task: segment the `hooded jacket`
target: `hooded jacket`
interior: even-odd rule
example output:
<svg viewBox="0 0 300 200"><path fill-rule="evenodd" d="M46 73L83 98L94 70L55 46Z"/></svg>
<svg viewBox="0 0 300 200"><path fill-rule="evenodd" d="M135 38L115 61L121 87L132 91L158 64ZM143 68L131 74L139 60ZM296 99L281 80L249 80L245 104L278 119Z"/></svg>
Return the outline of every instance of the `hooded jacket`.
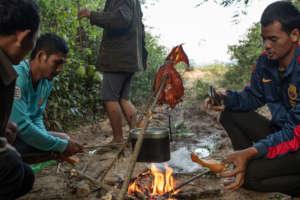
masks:
<svg viewBox="0 0 300 200"><path fill-rule="evenodd" d="M90 21L92 25L95 25L103 28L104 30L96 65L97 70L104 72L135 72L140 71L146 68L147 52L145 48L145 37L144 26L142 22L142 12L139 0L107 0L105 6L104 10L97 12L91 12Z"/></svg>

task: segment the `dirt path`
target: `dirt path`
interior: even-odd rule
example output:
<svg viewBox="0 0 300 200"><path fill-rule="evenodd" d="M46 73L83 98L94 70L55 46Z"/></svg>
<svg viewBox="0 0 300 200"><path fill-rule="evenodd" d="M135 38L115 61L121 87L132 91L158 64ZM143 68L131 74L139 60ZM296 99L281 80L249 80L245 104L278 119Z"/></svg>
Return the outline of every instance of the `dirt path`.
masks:
<svg viewBox="0 0 300 200"><path fill-rule="evenodd" d="M206 150L208 157L220 160L232 151L230 141L225 132L218 122L216 113L206 113L202 107L201 102L188 99L184 99L184 103L176 107L172 112L173 141L171 143L172 159L170 163L174 168L176 182L180 184L203 170L200 166L190 165L188 155L191 151ZM71 166L65 163L58 174L56 166L49 167L36 174L36 181L32 192L21 199L32 200L57 200L62 199L66 200L81 199L87 200L100 199L104 199L105 191L96 191L92 192L86 197L79 198L76 194L76 186L81 180L70 176ZM189 199L243 200L249 200L284 199L284 195L274 194L265 194L248 191L243 189L230 193L223 190L221 178L213 174L209 174L192 182L188 185L182 188L182 192L215 191L211 194ZM82 127L76 131L69 133L70 137L75 137L85 145L94 146L108 143L111 139L111 131L109 122L106 118L92 125ZM78 155L81 161L78 165L79 170L83 167L85 162L89 162L89 166L87 172L88 175L95 177L107 166L117 150L105 151L98 149L100 151L90 156L87 151ZM114 186L121 185L127 168L129 151L126 151L124 156L121 157L114 168L110 172L105 180L107 184ZM156 107L151 126L160 127L164 127L169 126L168 119L168 108L164 107ZM147 168L145 163L137 163L134 174L136 176ZM85 186L92 191L96 188L87 183ZM192 78L188 81L190 87L191 82L194 77L199 77L194 74ZM124 130L128 130L128 126L124 126ZM179 158L180 162L176 162L176 158Z"/></svg>

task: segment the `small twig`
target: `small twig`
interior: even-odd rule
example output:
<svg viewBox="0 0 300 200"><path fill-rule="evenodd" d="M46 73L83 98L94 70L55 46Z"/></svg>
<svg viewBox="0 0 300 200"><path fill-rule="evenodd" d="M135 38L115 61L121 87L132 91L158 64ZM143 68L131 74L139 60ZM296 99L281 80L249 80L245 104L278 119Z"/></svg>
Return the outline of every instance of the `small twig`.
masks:
<svg viewBox="0 0 300 200"><path fill-rule="evenodd" d="M163 195L165 196L169 196L176 191L182 187L199 178L208 173L210 170L207 170L203 172L195 176L194 176L183 183L182 183L174 188L174 189L169 192Z"/></svg>
<svg viewBox="0 0 300 200"><path fill-rule="evenodd" d="M219 195L221 190L219 189L208 189L210 190L206 190L195 192L186 192L177 194L171 197L174 198L182 200L186 200L195 199L201 198L202 199L203 197L214 196Z"/></svg>
<svg viewBox="0 0 300 200"><path fill-rule="evenodd" d="M121 146L125 143L109 143L111 144L106 144L94 146L86 146L83 148L88 149L94 149L106 147L116 147Z"/></svg>
<svg viewBox="0 0 300 200"><path fill-rule="evenodd" d="M83 173L85 173L88 167L89 163L85 163L85 164L81 171ZM77 188L81 185L85 183L84 179L83 181L82 179L78 184L77 182L76 188Z"/></svg>
<svg viewBox="0 0 300 200"><path fill-rule="evenodd" d="M128 142L130 141L127 141L127 142L123 144L118 152L113 159L109 166L104 170L102 175L100 179L100 182L104 182L103 181L110 170L115 164L118 159L120 155L125 149L129 143ZM97 178L98 180L98 177Z"/></svg>
<svg viewBox="0 0 300 200"><path fill-rule="evenodd" d="M166 73L163 78L161 82L160 81L160 86L153 103L152 104L148 110L144 125L138 136L137 142L136 142L135 146L134 151L130 159L129 165L127 173L125 177L125 180L122 186L121 191L119 194L118 199L119 200L123 200L127 192L130 181L136 162L138 156L143 142L145 130L146 130L150 122L152 117L152 113L151 112L156 104L163 88L165 84L168 74Z"/></svg>
<svg viewBox="0 0 300 200"><path fill-rule="evenodd" d="M107 191L113 191L117 193L120 191L118 190L117 189L103 183L98 182L98 181L86 174L78 170L76 170L76 173L81 177L89 181L96 186L100 188L102 188L106 190Z"/></svg>

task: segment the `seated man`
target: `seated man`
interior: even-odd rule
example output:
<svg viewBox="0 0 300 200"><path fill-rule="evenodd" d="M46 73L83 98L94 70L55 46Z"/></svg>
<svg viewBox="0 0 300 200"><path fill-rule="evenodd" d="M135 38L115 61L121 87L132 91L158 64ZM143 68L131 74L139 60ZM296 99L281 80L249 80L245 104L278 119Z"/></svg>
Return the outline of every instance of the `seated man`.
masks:
<svg viewBox="0 0 300 200"><path fill-rule="evenodd" d="M300 13L298 9L290 3L283 1L279 1L269 5L264 11L261 18L261 34L265 51L259 57L255 68L252 73L250 85L240 92L230 90L222 95L225 106L220 118L220 122L226 130L231 140L233 147L237 151L227 157L223 162L226 163L234 163L235 169L229 172L220 174L225 177L230 177L235 176L232 182L228 182L224 189L234 190L242 186L249 189L261 192L278 192L290 195L296 197L300 197L300 80L300 47L298 43L300 35ZM271 121L253 111L266 104L267 104L272 115ZM221 108L217 106L213 109L218 110Z"/></svg>
<svg viewBox="0 0 300 200"><path fill-rule="evenodd" d="M32 169L26 164L22 160L15 148L8 144L14 142L17 129L16 125L9 120L8 122L13 102L15 83L17 78L17 74L13 68L13 64L18 64L29 52L33 48L38 36L40 27L40 18L39 7L34 1L16 0L11 0L7 1L2 0L0 3L0 81L0 161L0 200L12 200L24 195L30 191L34 182L34 175Z"/></svg>
<svg viewBox="0 0 300 200"><path fill-rule="evenodd" d="M52 159L58 155L63 156L70 156L81 151L82 151L82 146L71 139L65 133L60 133L48 132L45 127L43 121L43 113L47 103L47 99L53 87L53 78L61 72L67 57L68 47L65 41L61 38L53 34L45 34L39 38L35 47L32 52L30 60L23 61L19 66L14 66L19 76L16 83L13 107L10 119L16 123L19 127L19 129L15 143L13 145L21 154L25 162L32 163L40 162Z"/></svg>

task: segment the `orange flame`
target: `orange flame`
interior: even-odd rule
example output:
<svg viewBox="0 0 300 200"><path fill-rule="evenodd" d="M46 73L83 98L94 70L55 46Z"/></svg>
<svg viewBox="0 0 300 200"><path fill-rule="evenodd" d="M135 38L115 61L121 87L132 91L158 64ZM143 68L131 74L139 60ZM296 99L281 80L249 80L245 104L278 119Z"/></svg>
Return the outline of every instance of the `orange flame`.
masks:
<svg viewBox="0 0 300 200"><path fill-rule="evenodd" d="M173 191L175 189L176 183L172 175L173 174L173 170L165 164L165 167L166 171L164 174L161 170L157 169L156 165L153 162L151 168L148 172L148 174L151 174L153 178L151 187L143 186L141 185L144 185L140 182L142 181L142 176L146 177L145 176L147 172L141 175L131 184L130 185L128 189L128 194L132 196L136 193L146 194L144 193L150 194L151 200L155 200L155 196L160 195L164 195L165 193ZM179 190L174 191L176 192L172 192L173 195L179 193ZM167 200L176 200L174 199L170 199L170 198Z"/></svg>

